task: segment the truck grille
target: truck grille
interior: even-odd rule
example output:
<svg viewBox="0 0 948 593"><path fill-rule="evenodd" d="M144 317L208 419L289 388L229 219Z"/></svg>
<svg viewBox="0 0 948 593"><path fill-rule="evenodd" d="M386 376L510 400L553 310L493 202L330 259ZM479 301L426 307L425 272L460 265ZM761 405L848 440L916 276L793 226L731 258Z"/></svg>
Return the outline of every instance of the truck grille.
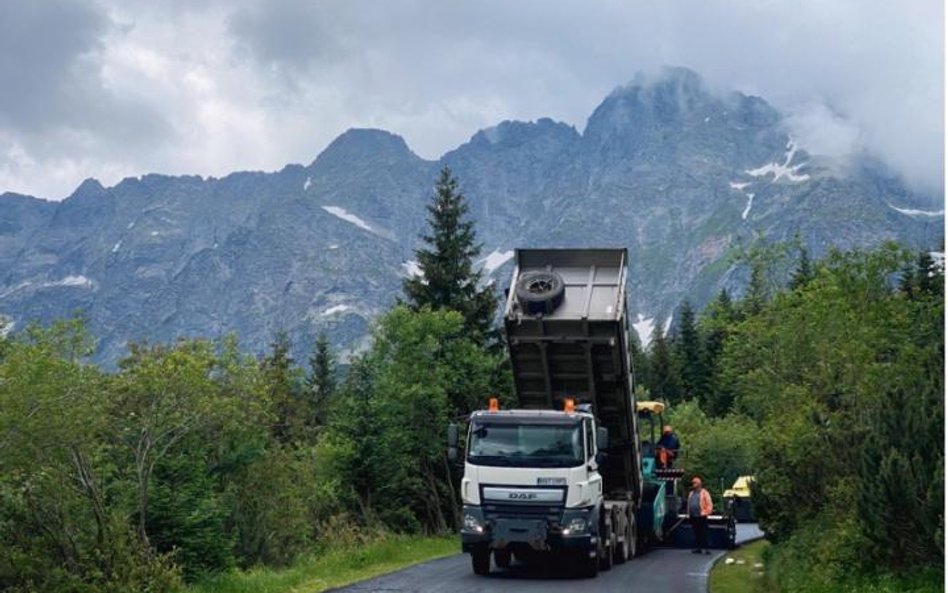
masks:
<svg viewBox="0 0 948 593"><path fill-rule="evenodd" d="M487 504L482 507L487 520L506 519L543 519L552 522L558 522L561 517L563 506L547 505L511 504Z"/></svg>

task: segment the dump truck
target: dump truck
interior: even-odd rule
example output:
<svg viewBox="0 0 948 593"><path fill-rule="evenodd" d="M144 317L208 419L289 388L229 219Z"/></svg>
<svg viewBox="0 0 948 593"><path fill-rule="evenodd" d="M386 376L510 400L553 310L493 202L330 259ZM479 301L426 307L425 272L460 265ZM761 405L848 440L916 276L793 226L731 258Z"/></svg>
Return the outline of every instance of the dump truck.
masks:
<svg viewBox="0 0 948 593"><path fill-rule="evenodd" d="M467 419L463 476L460 486L462 505L461 543L463 551L470 554L474 573L484 575L490 573L492 556L497 567L507 568L514 558L526 562L548 554L563 555L588 578L634 557L647 545L672 544L686 540L690 530L679 514L681 469L657 469L649 445L654 437L639 434L639 417L653 424L664 407L656 402L637 408L634 396L626 299L627 250L623 249L520 249L515 251L515 268L504 306L504 328L519 408L503 411L493 397L487 410L475 411ZM456 461L460 453L460 426L448 426L448 456Z"/></svg>
<svg viewBox="0 0 948 593"><path fill-rule="evenodd" d="M497 567L507 567L513 557L527 561L542 553L568 554L587 577L636 556L639 538L638 510L643 499L642 457L635 412L626 302L626 249L520 249L515 252L515 270L504 308L504 328L520 408L500 411L494 399L489 409L472 413L468 420L462 487L462 550L471 554L474 573L488 574L492 554ZM449 426L449 456L458 455L459 428Z"/></svg>

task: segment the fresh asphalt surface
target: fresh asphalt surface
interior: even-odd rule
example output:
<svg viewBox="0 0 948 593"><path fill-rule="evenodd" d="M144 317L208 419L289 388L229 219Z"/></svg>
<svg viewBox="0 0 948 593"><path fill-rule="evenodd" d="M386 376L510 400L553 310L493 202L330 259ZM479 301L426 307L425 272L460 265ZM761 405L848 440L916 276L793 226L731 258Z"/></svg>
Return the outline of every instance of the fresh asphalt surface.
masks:
<svg viewBox="0 0 948 593"><path fill-rule="evenodd" d="M686 549L656 548L624 564L615 566L611 571L601 572L594 580L575 577L568 566L553 566L540 569L521 566L516 564L505 570L492 566L491 576L477 576L472 573L469 554L461 554L428 562L400 571L359 583L339 590L346 593L431 592L456 593L494 592L539 592L546 593L578 591L594 591L598 593L627 593L632 591L671 593L706 593L708 575L715 560L725 554L726 550L712 550L710 555L697 555ZM740 544L763 536L756 524L737 524L737 540Z"/></svg>

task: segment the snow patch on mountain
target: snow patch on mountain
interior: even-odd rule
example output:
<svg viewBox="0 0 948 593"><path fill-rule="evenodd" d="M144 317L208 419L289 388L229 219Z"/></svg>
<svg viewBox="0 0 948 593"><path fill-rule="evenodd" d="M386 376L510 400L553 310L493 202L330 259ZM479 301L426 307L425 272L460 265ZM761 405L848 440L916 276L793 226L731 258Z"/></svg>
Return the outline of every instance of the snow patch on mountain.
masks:
<svg viewBox="0 0 948 593"><path fill-rule="evenodd" d="M910 216L937 217L944 216L945 212L944 210L934 211L926 211L914 209L909 209L899 208L891 204L887 205L898 212Z"/></svg>
<svg viewBox="0 0 948 593"><path fill-rule="evenodd" d="M9 289L1 293L0 294L0 299L1 299L22 289L29 287L32 283L29 281L24 281Z"/></svg>
<svg viewBox="0 0 948 593"><path fill-rule="evenodd" d="M739 182L731 181L729 184L732 189L739 191L745 196L747 197L747 202L745 208L742 213L742 220L746 220L753 204L754 193L742 191L752 183L748 182Z"/></svg>
<svg viewBox="0 0 948 593"><path fill-rule="evenodd" d="M345 312L352 309L352 307L348 305L344 304L340 304L331 307L325 310L321 315L324 317L326 317Z"/></svg>
<svg viewBox="0 0 948 593"><path fill-rule="evenodd" d="M643 348L648 348L655 327L654 322L654 318L646 318L643 314L639 313L637 316L637 321L632 324L632 325L638 336L641 344Z"/></svg>
<svg viewBox="0 0 948 593"><path fill-rule="evenodd" d="M72 287L91 288L95 285L94 281L82 275L69 275L59 280L46 282L41 285L41 288L60 287Z"/></svg>
<svg viewBox="0 0 948 593"><path fill-rule="evenodd" d="M514 254L513 250L502 252L495 248L486 258L482 259L479 263L482 263L482 270L489 275L513 258Z"/></svg>
<svg viewBox="0 0 948 593"><path fill-rule="evenodd" d="M12 317L5 315L0 315L0 339L7 338L16 326L16 322Z"/></svg>
<svg viewBox="0 0 948 593"><path fill-rule="evenodd" d="M304 193L311 185L311 177L307 177L304 183L303 188Z"/></svg>
<svg viewBox="0 0 948 593"><path fill-rule="evenodd" d="M798 149L797 145L792 140L787 143L787 149L784 162L781 164L774 162L769 163L755 169L747 170L744 172L754 177L761 177L774 174L773 183L784 177L790 182L800 182L809 180L809 175L798 173L799 169L808 163L806 162L791 166L790 165Z"/></svg>
<svg viewBox="0 0 948 593"><path fill-rule="evenodd" d="M945 266L945 253L943 252L931 251L933 252L928 252L933 259L938 267L944 272Z"/></svg>
<svg viewBox="0 0 948 593"><path fill-rule="evenodd" d="M748 216L751 209L753 203L754 193L749 193L749 192L745 194L748 199L746 206L742 214L742 220L746 220Z"/></svg>
<svg viewBox="0 0 948 593"><path fill-rule="evenodd" d="M403 261L401 265L405 272L408 277L422 277L423 273L418 262L413 260L408 261L404 262Z"/></svg>
<svg viewBox="0 0 948 593"><path fill-rule="evenodd" d="M343 208L336 206L322 206L323 209L329 213L364 230L375 233L375 229L365 221L356 215L350 213Z"/></svg>
<svg viewBox="0 0 948 593"><path fill-rule="evenodd" d="M120 248L122 244L122 243L121 239L119 241L115 243L111 250L112 253L116 253Z"/></svg>

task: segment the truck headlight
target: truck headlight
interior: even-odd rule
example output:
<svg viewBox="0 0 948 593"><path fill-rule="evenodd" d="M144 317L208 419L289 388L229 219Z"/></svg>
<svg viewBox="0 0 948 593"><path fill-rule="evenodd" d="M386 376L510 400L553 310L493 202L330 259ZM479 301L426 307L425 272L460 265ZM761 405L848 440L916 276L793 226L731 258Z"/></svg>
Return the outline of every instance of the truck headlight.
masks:
<svg viewBox="0 0 948 593"><path fill-rule="evenodd" d="M574 517L568 521L562 530L562 535L572 535L585 533L588 529L588 523L586 519L582 517Z"/></svg>
<svg viewBox="0 0 948 593"><path fill-rule="evenodd" d="M467 531L477 533L479 534L484 532L484 526L480 519L473 514L465 513L463 519L463 529Z"/></svg>

